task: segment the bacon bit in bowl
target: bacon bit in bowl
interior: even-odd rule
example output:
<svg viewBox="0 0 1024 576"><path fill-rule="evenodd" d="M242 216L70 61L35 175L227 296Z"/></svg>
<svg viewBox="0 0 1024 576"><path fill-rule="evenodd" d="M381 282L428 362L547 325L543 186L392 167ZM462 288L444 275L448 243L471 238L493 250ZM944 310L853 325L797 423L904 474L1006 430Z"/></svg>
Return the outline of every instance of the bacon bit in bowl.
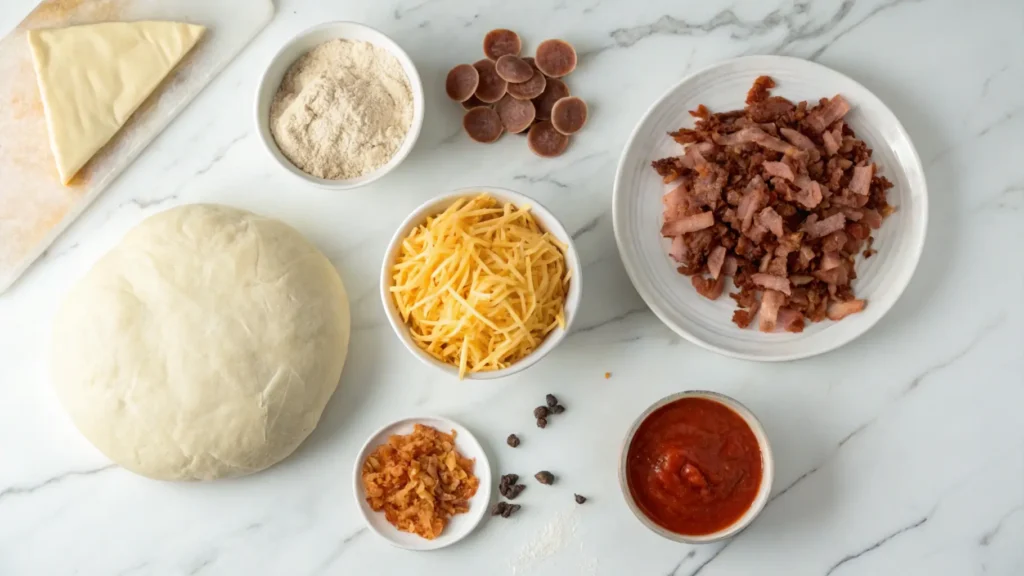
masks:
<svg viewBox="0 0 1024 576"><path fill-rule="evenodd" d="M874 253L872 233L894 209L887 201L887 191L893 186L871 161L872 151L842 119L852 107L840 94L811 105L769 95L776 82L762 75L748 92L745 109L713 114L703 104L689 114L697 119L695 128L682 128L669 134L684 147L682 155L655 160L651 165L670 189L664 196L662 235L672 240L669 255L679 263L678 272L689 276L697 292L713 301L723 294L727 275L739 291L728 294L739 306L732 321L744 329L759 315L759 329L764 332L784 331L801 332L806 321L838 320L863 310L867 301L856 298L850 283L856 278L855 258L863 249L865 258Z"/></svg>

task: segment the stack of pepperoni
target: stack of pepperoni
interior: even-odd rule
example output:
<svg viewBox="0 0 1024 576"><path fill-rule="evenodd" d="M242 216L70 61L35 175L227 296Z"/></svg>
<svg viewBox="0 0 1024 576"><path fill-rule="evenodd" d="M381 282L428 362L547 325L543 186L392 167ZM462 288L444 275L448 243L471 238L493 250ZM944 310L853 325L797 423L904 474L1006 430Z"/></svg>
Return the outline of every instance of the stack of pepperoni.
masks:
<svg viewBox="0 0 1024 576"><path fill-rule="evenodd" d="M513 133L528 132L527 143L533 152L542 157L553 157L562 154L568 146L569 136L579 131L587 121L587 105L581 98L571 96L563 78L576 68L577 54L570 44L559 39L546 40L539 45L535 57L519 57L523 43L514 31L496 28L485 36L483 47L486 58L471 64L458 64L448 73L445 90L451 99L461 103L467 110L463 120L464 129L473 140L484 143L494 142L506 131Z"/></svg>

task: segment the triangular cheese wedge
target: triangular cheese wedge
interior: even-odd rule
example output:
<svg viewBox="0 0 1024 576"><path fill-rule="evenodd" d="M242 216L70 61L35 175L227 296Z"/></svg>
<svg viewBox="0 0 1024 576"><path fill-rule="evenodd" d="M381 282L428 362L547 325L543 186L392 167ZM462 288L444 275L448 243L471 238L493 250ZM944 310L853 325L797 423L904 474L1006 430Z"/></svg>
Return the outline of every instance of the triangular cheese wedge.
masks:
<svg viewBox="0 0 1024 576"><path fill-rule="evenodd" d="M66 184L118 131L133 113L199 40L205 27L175 22L143 21L129 23L117 22L28 31L28 38L48 126L50 142L62 183Z"/></svg>

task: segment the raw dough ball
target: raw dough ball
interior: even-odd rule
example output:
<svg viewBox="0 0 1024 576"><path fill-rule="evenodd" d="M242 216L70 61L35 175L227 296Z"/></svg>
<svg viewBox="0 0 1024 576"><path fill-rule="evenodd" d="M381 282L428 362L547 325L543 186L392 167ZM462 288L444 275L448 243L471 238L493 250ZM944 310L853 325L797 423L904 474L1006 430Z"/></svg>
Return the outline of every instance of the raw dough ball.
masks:
<svg viewBox="0 0 1024 576"><path fill-rule="evenodd" d="M53 374L57 394L82 434L111 459L131 471L160 480L204 480L243 475L262 470L289 456L314 429L340 378L347 351L350 329L349 305L344 286L329 260L292 228L279 221L218 205L187 205L154 215L135 228L73 288L56 316L54 329Z"/></svg>

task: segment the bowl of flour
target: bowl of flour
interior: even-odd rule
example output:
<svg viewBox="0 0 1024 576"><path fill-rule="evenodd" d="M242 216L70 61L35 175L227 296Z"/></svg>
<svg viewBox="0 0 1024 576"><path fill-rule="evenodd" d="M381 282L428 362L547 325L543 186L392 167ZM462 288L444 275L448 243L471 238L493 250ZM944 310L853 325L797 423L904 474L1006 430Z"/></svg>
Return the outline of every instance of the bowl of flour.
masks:
<svg viewBox="0 0 1024 576"><path fill-rule="evenodd" d="M256 117L259 134L271 155L285 170L314 185L335 189L350 189L368 184L382 177L398 166L410 153L420 133L424 114L423 88L417 70L408 55L391 39L375 29L352 22L334 22L320 25L302 32L282 47L272 60L261 80L256 99Z"/></svg>

